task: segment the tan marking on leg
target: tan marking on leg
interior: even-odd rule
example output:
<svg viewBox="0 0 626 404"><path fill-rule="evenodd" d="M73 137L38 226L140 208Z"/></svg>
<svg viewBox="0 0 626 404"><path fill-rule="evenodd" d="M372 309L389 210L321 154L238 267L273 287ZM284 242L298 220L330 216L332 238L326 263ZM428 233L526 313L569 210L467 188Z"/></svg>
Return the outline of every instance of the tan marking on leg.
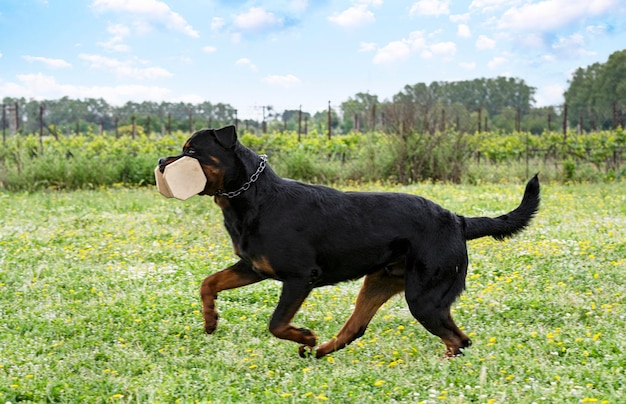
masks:
<svg viewBox="0 0 626 404"><path fill-rule="evenodd" d="M316 343L317 338L314 332L310 330L303 328L297 328L289 324L283 324L279 326L271 329L270 328L271 333L276 337L280 339L290 340L310 347L314 347Z"/></svg>
<svg viewBox="0 0 626 404"><path fill-rule="evenodd" d="M316 350L316 357L319 358L337 350L341 349L359 337L364 333L367 326L379 308L390 298L404 289L404 278L389 276L384 269L366 276L364 282L357 298L354 310L352 314L336 337L320 345Z"/></svg>
<svg viewBox="0 0 626 404"><path fill-rule="evenodd" d="M242 261L239 262L230 267L205 278L201 285L200 292L201 298L203 305L203 314L205 327L205 331L209 334L213 333L217 326L218 314L216 310L215 301L218 293L224 290L236 288L254 283L265 279L257 274L248 266Z"/></svg>
<svg viewBox="0 0 626 404"><path fill-rule="evenodd" d="M251 260L252 264L255 269L262 274L266 276L271 278L275 278L276 274L267 257L266 256L262 256Z"/></svg>

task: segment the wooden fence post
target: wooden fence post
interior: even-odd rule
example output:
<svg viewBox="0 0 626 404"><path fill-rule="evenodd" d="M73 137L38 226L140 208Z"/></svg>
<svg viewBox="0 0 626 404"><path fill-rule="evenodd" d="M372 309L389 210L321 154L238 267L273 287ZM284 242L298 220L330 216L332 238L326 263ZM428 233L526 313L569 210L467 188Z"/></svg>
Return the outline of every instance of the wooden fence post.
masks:
<svg viewBox="0 0 626 404"><path fill-rule="evenodd" d="M562 127L563 139L564 143L565 143L567 136L567 127L568 109L568 105L569 104L565 103L563 108L563 118Z"/></svg>
<svg viewBox="0 0 626 404"><path fill-rule="evenodd" d="M376 129L376 104L373 104L371 110L371 121L370 130L375 131Z"/></svg>
<svg viewBox="0 0 626 404"><path fill-rule="evenodd" d="M6 143L6 105L4 104L2 104L2 131L3 143Z"/></svg>
<svg viewBox="0 0 626 404"><path fill-rule="evenodd" d="M15 127L16 133L19 133L20 129L19 109L19 105L18 102L15 102L14 106L15 110Z"/></svg>
<svg viewBox="0 0 626 404"><path fill-rule="evenodd" d="M445 109L446 108L442 108L441 115L441 131L444 132L445 132L446 128Z"/></svg>
<svg viewBox="0 0 626 404"><path fill-rule="evenodd" d="M44 105L40 103L39 108L39 132L40 150L43 155L43 119Z"/></svg>
<svg viewBox="0 0 626 404"><path fill-rule="evenodd" d="M300 104L298 115L298 140L300 143L301 138L302 120L302 107Z"/></svg>
<svg viewBox="0 0 626 404"><path fill-rule="evenodd" d="M331 106L331 103L332 102L328 101L328 139L330 140L332 136L332 129L331 124L332 126Z"/></svg>
<svg viewBox="0 0 626 404"><path fill-rule="evenodd" d="M549 110L548 115L548 117L547 121L548 131L551 131L552 114Z"/></svg>
<svg viewBox="0 0 626 404"><path fill-rule="evenodd" d="M132 115L131 118L131 122L132 128L131 137L134 141L136 137L136 119L135 115Z"/></svg>

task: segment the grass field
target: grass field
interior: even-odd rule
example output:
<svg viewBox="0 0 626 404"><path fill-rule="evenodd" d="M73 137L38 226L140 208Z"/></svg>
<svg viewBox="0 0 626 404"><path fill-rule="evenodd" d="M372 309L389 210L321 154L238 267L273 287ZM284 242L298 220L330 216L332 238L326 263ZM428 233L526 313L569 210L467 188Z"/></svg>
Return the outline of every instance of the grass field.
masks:
<svg viewBox="0 0 626 404"><path fill-rule="evenodd" d="M339 403L387 402L426 403L541 403L626 403L626 274L626 182L596 185L543 185L542 210L529 230L505 243L483 238L469 243L470 266L467 290L454 306L456 321L475 342L463 357L440 361L445 347L412 318L402 297L395 297L378 312L365 335L347 348L321 360L298 358L296 344L272 337L266 328L281 286L272 281L222 293L218 302L222 321L214 335L204 335L197 288L204 277L232 263L234 258L217 208L210 198L195 197L185 202L165 199L151 189L114 189L70 192L0 193L0 402L148 402L283 403L328 401ZM421 194L463 215L496 215L516 206L523 192L523 184L469 186L417 185L393 190ZM324 341L337 332L350 313L360 282L352 282L316 290L296 317L295 324L313 329ZM392 190L385 186L370 185L360 189Z"/></svg>

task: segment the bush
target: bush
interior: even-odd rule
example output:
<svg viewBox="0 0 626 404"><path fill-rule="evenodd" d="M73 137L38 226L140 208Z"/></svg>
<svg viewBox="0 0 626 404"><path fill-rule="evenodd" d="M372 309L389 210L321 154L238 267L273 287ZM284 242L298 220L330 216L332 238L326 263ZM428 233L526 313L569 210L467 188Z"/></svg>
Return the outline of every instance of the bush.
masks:
<svg viewBox="0 0 626 404"><path fill-rule="evenodd" d="M405 183L428 180L452 182L459 183L468 163L470 152L466 137L463 133L455 132L438 133L432 134L413 133L405 137L394 137L392 141L396 164L398 181Z"/></svg>

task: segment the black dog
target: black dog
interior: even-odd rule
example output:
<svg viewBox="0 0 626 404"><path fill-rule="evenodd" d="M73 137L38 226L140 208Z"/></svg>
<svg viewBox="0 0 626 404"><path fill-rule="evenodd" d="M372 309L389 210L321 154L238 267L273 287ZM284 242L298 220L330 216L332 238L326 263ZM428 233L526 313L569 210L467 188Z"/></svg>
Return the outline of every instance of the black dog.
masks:
<svg viewBox="0 0 626 404"><path fill-rule="evenodd" d="M539 208L539 182L536 175L528 182L521 204L509 213L495 218L459 216L422 197L395 193L341 192L335 189L279 178L266 162L265 156L260 156L239 143L234 126L196 131L185 144L181 155L159 159L161 172L170 163L184 156L193 157L199 161L207 180L206 188L199 194L212 196L223 212L225 226L231 237L235 252L241 258L237 263L204 279L201 286L205 331L210 334L216 329L218 317L214 301L220 291L236 288L271 278L283 282L281 296L269 324L270 332L277 337L301 343L299 354L304 357L310 349L319 358L342 348L364 334L367 326L379 307L391 297L403 291L412 314L429 332L440 337L447 347L446 356L456 356L472 342L455 324L450 313L451 305L464 289L468 261L465 241L490 235L499 240L524 230ZM313 288L359 278L364 276L365 280L359 293L353 313L336 337L316 347L317 339L311 330L291 326L291 321Z"/></svg>

